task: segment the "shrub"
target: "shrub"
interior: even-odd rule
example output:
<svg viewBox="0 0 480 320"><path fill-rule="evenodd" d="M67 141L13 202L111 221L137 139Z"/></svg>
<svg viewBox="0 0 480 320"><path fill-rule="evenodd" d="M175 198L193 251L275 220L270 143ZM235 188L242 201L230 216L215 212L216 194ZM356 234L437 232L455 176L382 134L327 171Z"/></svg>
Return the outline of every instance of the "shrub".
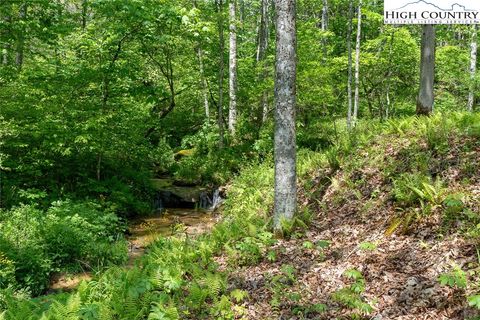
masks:
<svg viewBox="0 0 480 320"><path fill-rule="evenodd" d="M127 247L121 236L125 227L119 218L111 211L102 211L99 205L89 202L78 202L64 201L55 203L46 211L40 210L31 205L25 205L0 213L0 266L5 266L0 273L0 289L9 287L20 288L26 288L34 295L40 294L47 289L51 272L74 271L86 266L97 267L106 265L110 262L121 262L126 261Z"/></svg>

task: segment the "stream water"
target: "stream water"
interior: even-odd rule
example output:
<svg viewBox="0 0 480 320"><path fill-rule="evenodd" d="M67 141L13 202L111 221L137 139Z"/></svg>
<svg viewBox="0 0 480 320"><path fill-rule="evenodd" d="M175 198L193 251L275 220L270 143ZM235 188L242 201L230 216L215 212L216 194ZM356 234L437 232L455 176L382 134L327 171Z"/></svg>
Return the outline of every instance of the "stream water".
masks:
<svg viewBox="0 0 480 320"><path fill-rule="evenodd" d="M209 231L214 225L216 220L214 215L211 211L182 208L169 208L150 216L131 220L129 224L129 235L127 238L129 244L128 253L128 262L127 267L133 266L135 259L143 255L147 247L153 242L160 237L170 236L174 234L183 233L189 235L196 235ZM50 292L67 291L74 289L82 280L90 280L93 275L89 272L85 272L72 275L59 274L53 277L50 288Z"/></svg>
<svg viewBox="0 0 480 320"><path fill-rule="evenodd" d="M212 228L215 222L214 212L223 201L219 189L212 190L199 186L178 186L169 178L153 179L152 184L157 191L157 195L153 202L154 214L147 217L137 218L129 221L128 236L128 262L127 267L131 267L136 259L144 254L146 248L153 242L160 237L170 236L174 234L183 233L191 236L206 232ZM74 289L83 280L89 280L93 277L89 271L73 275L57 274L51 279L50 292L66 291Z"/></svg>
<svg viewBox="0 0 480 320"><path fill-rule="evenodd" d="M132 221L129 230L131 235L128 237L130 265L136 257L141 256L147 246L160 237L170 236L177 233L182 233L190 235L195 235L203 233L211 229L215 222L215 218L212 213L204 210L200 210L179 208L167 208L164 212L145 218L137 219Z"/></svg>

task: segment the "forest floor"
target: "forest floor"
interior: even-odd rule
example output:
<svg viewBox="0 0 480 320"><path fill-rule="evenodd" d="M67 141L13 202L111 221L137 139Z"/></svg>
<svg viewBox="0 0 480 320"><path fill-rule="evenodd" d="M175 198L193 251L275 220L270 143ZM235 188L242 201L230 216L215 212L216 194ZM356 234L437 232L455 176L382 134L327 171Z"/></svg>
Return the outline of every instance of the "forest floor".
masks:
<svg viewBox="0 0 480 320"><path fill-rule="evenodd" d="M460 218L447 221L442 204L432 205L429 215L423 215L418 208L401 208L391 197L393 186L382 169L395 162L396 167L406 167L413 161L408 150L426 151L430 147L421 139L392 139L386 135L380 142L359 151L357 163L347 168L341 168L335 172L321 168L311 175L310 188L300 185L301 205L310 207L313 212L313 221L301 236L279 241L269 249L272 259L263 259L259 264L241 267L229 273L230 287L248 291L249 299L240 304L245 310L247 319L400 319L405 320L436 319L480 319L480 313L469 306L467 300L470 289L478 285L479 257L475 239L465 235L465 221ZM449 148L443 155L433 151L429 170L444 181L444 192L461 192L471 195L465 201L476 216L480 213L480 174L478 166L480 162L480 140L458 137L449 139ZM452 271L457 267L461 268L471 282L467 288L440 285L439 277ZM362 274L357 281L346 276L353 268ZM227 256L221 256L216 260L223 268L227 268ZM476 163L475 167L469 174L465 169L466 163ZM357 292L355 283L361 283ZM404 214L410 210L414 215ZM374 159L378 154L381 159Z"/></svg>
<svg viewBox="0 0 480 320"><path fill-rule="evenodd" d="M449 271L452 267L452 262L465 266L475 262L476 256L475 246L457 235L452 235L444 239L438 239L437 225L434 217L421 225L414 231L407 235L387 235L383 232L388 228L391 213L379 211L375 216L366 216L361 222L352 211L334 211L320 215L312 225L305 238L279 242L272 248L276 253L278 259L274 262L264 261L258 265L244 268L230 275L235 287L248 291L251 299L246 304L248 319L302 319L291 314L296 307L318 304L332 305L331 297L334 292L348 286L351 282L344 275L344 271L355 268L362 273L366 282L366 290L362 296L376 309L370 319L437 319L466 319L479 314L468 308L465 296L465 292L440 285L438 278L441 273ZM271 302L274 294L267 283L276 274L281 273L282 267L287 264L294 268L296 282L285 290L291 293L300 293L301 301L283 301L276 311ZM352 314L351 310L343 309L333 304L333 308L329 308L327 312L312 317L311 319L333 319L339 317L347 317ZM305 248L305 242L317 243L326 239L332 244L323 251ZM375 243L375 249L361 249L359 243Z"/></svg>

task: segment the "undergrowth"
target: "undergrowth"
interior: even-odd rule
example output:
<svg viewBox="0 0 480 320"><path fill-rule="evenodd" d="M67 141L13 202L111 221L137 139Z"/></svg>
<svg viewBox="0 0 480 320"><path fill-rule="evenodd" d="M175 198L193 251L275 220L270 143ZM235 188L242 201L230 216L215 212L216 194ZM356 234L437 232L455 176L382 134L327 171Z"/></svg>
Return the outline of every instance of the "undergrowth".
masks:
<svg viewBox="0 0 480 320"><path fill-rule="evenodd" d="M211 232L192 239L181 234L157 240L131 270L112 266L91 282L83 282L76 292L68 295L46 296L39 300L32 300L13 290L0 292L0 320L30 319L246 319L246 311L241 302L249 299L249 293L229 286L228 269L246 265L253 265L263 261L276 261L275 252L269 249L276 241L271 232L270 216L273 203L273 176L272 161L268 156L265 162L245 167L230 186L222 220ZM310 195L309 203L315 202L321 208L321 196L327 185L332 185L337 206L353 198L366 204L382 200L395 208L396 214L387 233L406 231L418 221L432 214L442 214L447 225L453 225L452 221L463 221L466 234L480 240L480 231L476 233L479 202L468 188L470 182L478 177L478 168L469 165L475 155L470 152L479 146L480 130L480 115L455 113L447 115L438 114L430 118L408 118L383 122L361 122L351 134L346 134L340 126L334 146L327 152L320 153L309 151L299 151L299 183L304 193ZM353 269L344 275L350 279L351 284L332 295L331 299L342 306L360 314L369 314L372 310L372 304L361 297L366 285L363 275ZM295 292L286 297L286 288L296 281L295 270L289 265L283 267L281 275L270 278L271 306L277 309L285 298L294 302L299 299ZM288 231L288 237L301 238L314 216L308 206L300 208L297 218ZM328 305L299 306L295 309L298 314L317 314L325 311ZM0 274L4 279L10 279L13 272L7 259L0 255L0 263L6 266ZM315 173L329 171L327 179L311 182ZM227 256L226 266L221 268L217 257L222 254ZM450 178L448 168L458 168L457 176ZM459 154L454 163L447 163L452 152ZM371 182L372 176L378 179L378 189ZM372 245L364 244L363 250L372 250ZM306 249L313 247L311 243L303 242ZM455 180L455 189L448 184ZM334 175L340 171L342 179ZM389 197L379 198L386 193Z"/></svg>

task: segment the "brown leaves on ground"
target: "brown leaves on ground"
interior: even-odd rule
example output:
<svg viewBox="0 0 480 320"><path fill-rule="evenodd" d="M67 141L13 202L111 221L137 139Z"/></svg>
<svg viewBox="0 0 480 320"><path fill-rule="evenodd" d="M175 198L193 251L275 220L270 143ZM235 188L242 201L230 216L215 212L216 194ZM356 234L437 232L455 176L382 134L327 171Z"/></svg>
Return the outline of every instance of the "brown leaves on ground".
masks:
<svg viewBox="0 0 480 320"><path fill-rule="evenodd" d="M332 299L332 294L352 283L344 275L345 271L354 268L361 272L367 284L361 298L375 307L371 315L361 315L365 319L400 319L405 320L436 319L476 319L480 314L468 306L465 290L441 286L438 279L441 274L450 271L455 263L467 272L479 267L474 243L456 232L443 232L441 210L434 210L431 215L417 221L405 232L386 233L399 211L389 196L391 187L379 168L366 163L364 167L347 175L349 179L361 179L365 182L356 190L349 190L346 172L340 171L331 177L332 182L328 187L324 185L326 171L320 171L311 179L319 188L319 192L303 190L299 202L315 208L316 217L304 236L299 239L281 240L271 248L276 254L276 260L272 263L265 260L257 265L240 268L231 273L230 287L249 291L250 298L243 304L248 319L351 319L352 311ZM438 173L448 184L448 188L457 189L465 175L461 166L467 161L480 161L480 149L476 140L477 147L471 152L459 155L462 145L457 145L441 158L449 163L439 166ZM295 280L292 284L281 287L281 293L275 291L272 279L275 275L280 275L284 265L291 265L295 271ZM386 161L390 158L401 158L403 149L409 146L405 140L396 145L378 146L384 150L377 161ZM480 197L480 180L477 168L470 176L469 192ZM328 307L326 312L313 312L311 306L322 303ZM478 213L478 197L470 208ZM328 240L331 244L322 250L318 245ZM280 294L282 298L279 305L271 302ZM301 300L290 299L291 293L298 293ZM313 244L313 248L304 245L306 241Z"/></svg>

